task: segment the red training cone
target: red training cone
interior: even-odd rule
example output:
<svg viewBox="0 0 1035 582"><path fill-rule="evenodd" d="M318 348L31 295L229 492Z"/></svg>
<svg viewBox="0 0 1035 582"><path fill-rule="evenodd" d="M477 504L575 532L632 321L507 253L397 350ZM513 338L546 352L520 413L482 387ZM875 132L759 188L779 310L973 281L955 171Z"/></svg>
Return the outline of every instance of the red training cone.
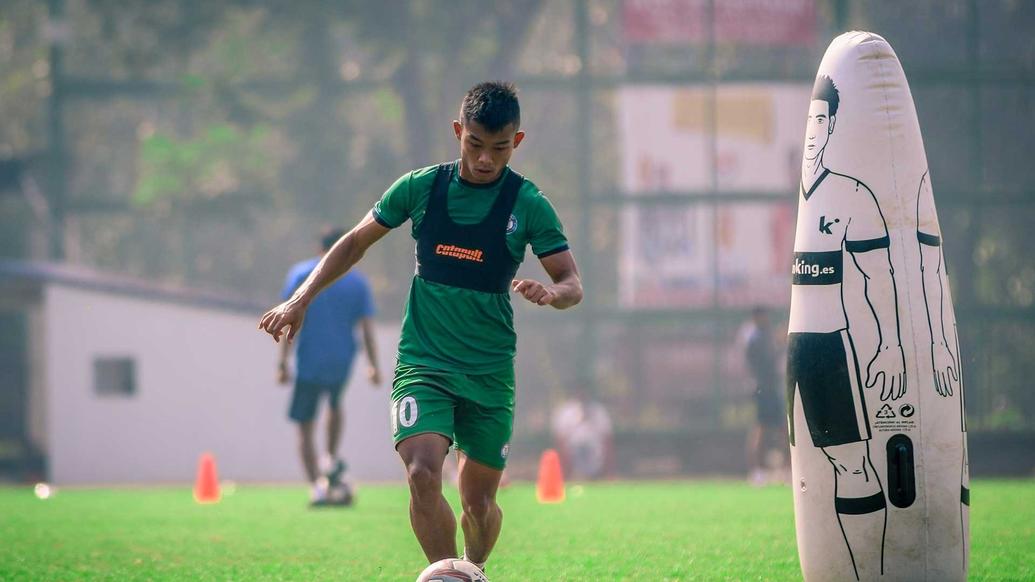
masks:
<svg viewBox="0 0 1035 582"><path fill-rule="evenodd" d="M197 475L194 490L194 497L197 503L217 503L220 499L220 490L214 457L209 453L203 453L199 460Z"/></svg>
<svg viewBox="0 0 1035 582"><path fill-rule="evenodd" d="M565 500L565 492L563 475L559 456L556 450L550 449L543 452L540 461L536 493L539 503L558 503Z"/></svg>

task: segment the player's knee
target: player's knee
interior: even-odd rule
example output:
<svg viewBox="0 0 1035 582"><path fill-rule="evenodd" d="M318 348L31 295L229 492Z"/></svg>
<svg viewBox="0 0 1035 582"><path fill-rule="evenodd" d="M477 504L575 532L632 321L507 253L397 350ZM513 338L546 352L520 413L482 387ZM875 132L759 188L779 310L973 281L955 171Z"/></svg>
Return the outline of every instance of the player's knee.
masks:
<svg viewBox="0 0 1035 582"><path fill-rule="evenodd" d="M417 495L422 495L434 493L438 493L441 488L441 470L428 463L421 460L415 460L410 462L407 468L407 474L411 492Z"/></svg>

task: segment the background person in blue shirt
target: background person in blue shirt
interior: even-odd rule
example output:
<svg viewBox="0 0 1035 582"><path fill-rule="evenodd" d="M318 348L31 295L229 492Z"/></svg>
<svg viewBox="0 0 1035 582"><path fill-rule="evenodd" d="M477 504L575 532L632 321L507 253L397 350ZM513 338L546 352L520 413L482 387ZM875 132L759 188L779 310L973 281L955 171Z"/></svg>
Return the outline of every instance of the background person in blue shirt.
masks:
<svg viewBox="0 0 1035 582"><path fill-rule="evenodd" d="M331 499L328 494L341 478L345 469L344 462L338 458L337 451L344 425L344 417L341 398L358 347L354 332L357 327L361 328L368 361L367 376L375 386L380 384L381 376L378 368L372 318L375 308L369 285L362 273L352 270L329 286L310 305L305 326L291 344L283 341L278 370L278 383L288 384L292 377L288 362L290 346L295 347L296 365L294 388L289 411L289 418L298 424L300 453L307 477L312 485L312 504L325 504L332 500L348 504L351 500L351 494L339 499ZM288 273L281 297L287 300L318 264L321 258L345 232L339 229L329 229L321 236L322 254L294 265ZM320 399L325 393L329 399L325 463L329 478L321 478L314 439L315 419Z"/></svg>

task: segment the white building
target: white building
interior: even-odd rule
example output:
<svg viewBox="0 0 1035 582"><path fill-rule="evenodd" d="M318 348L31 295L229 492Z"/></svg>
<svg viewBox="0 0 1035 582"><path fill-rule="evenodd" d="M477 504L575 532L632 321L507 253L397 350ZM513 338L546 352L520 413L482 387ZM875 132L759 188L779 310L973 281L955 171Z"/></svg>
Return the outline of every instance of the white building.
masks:
<svg viewBox="0 0 1035 582"><path fill-rule="evenodd" d="M295 429L286 417L291 388L275 384L277 345L255 327L265 307L219 294L172 288L63 265L0 261L0 420L0 464L4 451L29 452L44 462L46 477L57 484L171 483L192 481L200 453L213 452L221 479L240 481L302 481L303 473L297 451ZM342 451L355 478L362 480L395 480L404 474L391 442L387 385L374 390L365 379L363 354L357 354L355 372L346 393L346 427ZM397 325L379 325L378 341L383 375L390 377L397 339Z"/></svg>

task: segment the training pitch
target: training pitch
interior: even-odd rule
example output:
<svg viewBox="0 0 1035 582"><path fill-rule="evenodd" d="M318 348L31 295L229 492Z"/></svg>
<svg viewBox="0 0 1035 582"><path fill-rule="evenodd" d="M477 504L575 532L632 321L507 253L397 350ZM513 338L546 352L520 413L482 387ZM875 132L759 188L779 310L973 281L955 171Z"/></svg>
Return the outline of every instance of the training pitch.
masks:
<svg viewBox="0 0 1035 582"><path fill-rule="evenodd" d="M0 489L0 580L413 580L426 563L409 529L407 489L403 486L360 486L357 506L347 509L306 507L307 491L300 487L241 486L214 505L196 505L188 488L67 489L46 500L37 499L29 487ZM796 553L791 492L786 486L755 488L733 481L687 481L683 482L622 482L568 486L568 500L558 505L538 505L531 485L517 484L500 491L500 502L505 514L504 530L486 572L494 582L513 580L650 580L654 581L725 580L800 580ZM970 580L1035 580L1035 481L978 481L972 484ZM449 491L450 502L457 508L457 495Z"/></svg>

